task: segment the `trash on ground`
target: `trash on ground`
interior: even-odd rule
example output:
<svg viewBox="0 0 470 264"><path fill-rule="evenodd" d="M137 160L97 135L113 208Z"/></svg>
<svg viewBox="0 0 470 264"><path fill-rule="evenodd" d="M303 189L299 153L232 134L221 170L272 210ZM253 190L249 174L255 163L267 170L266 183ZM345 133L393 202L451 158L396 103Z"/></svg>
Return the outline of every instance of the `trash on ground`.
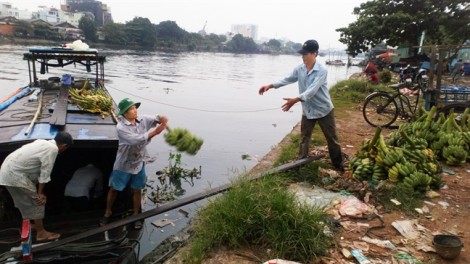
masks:
<svg viewBox="0 0 470 264"><path fill-rule="evenodd" d="M425 195L427 197L432 199L433 198L441 197L440 196L440 194L435 191L431 190L432 191L427 191Z"/></svg>
<svg viewBox="0 0 470 264"><path fill-rule="evenodd" d="M443 172L449 174L450 175L454 175L455 173L455 172L447 168L443 167L442 170Z"/></svg>
<svg viewBox="0 0 470 264"><path fill-rule="evenodd" d="M189 215L190 214L186 211L182 209L179 209L178 212L180 214L187 218Z"/></svg>
<svg viewBox="0 0 470 264"><path fill-rule="evenodd" d="M423 226L418 224L417 219L413 220L406 220L396 221L392 222L392 226L399 231L399 233L403 236L408 240L405 244L412 244L415 249L426 252L435 252L434 248L431 246L432 240L432 232Z"/></svg>
<svg viewBox="0 0 470 264"><path fill-rule="evenodd" d="M152 222L153 225L159 228L166 226L170 224L174 224L173 222L175 221L168 219L158 219L160 220L156 220Z"/></svg>
<svg viewBox="0 0 470 264"><path fill-rule="evenodd" d="M391 241L387 240L381 240L372 238L365 236L360 239L368 243L376 245L380 247L390 249L394 251L397 250L397 249L393 243Z"/></svg>
<svg viewBox="0 0 470 264"><path fill-rule="evenodd" d="M445 210L449 205L449 203L444 201L439 201L438 204L440 204Z"/></svg>
<svg viewBox="0 0 470 264"><path fill-rule="evenodd" d="M299 201L309 205L322 207L331 208L331 202L334 200L341 200L345 197L341 193L335 192L330 191L317 186L294 184L289 185L289 190L293 191Z"/></svg>
<svg viewBox="0 0 470 264"><path fill-rule="evenodd" d="M333 178L337 178L341 176L336 170L323 168L319 168L318 172L320 176L324 177L322 178L328 178L326 177Z"/></svg>
<svg viewBox="0 0 470 264"><path fill-rule="evenodd" d="M346 199L342 201L342 202L339 206L339 211L341 215L346 216L360 216L369 215L373 213L374 209L374 207L366 204L354 196L351 196Z"/></svg>
<svg viewBox="0 0 470 264"><path fill-rule="evenodd" d="M372 264L372 262L367 259L360 251L356 249L352 249L351 252L351 253L356 259L359 263L360 264Z"/></svg>
<svg viewBox="0 0 470 264"><path fill-rule="evenodd" d="M394 199L390 199L391 202L398 206L399 205L401 205L401 202L397 201L399 200Z"/></svg>
<svg viewBox="0 0 470 264"><path fill-rule="evenodd" d="M432 206L436 206L436 204L428 201L424 201L424 203L425 203Z"/></svg>
<svg viewBox="0 0 470 264"><path fill-rule="evenodd" d="M358 241L353 241L353 245L355 248L356 249L360 251L361 252L365 252L369 251L369 246L366 242Z"/></svg>
<svg viewBox="0 0 470 264"><path fill-rule="evenodd" d="M272 259L274 260L270 260L263 263L264 264L300 264L302 263L291 261L279 259Z"/></svg>
<svg viewBox="0 0 470 264"><path fill-rule="evenodd" d="M403 260L407 261L404 263L417 264L424 264L420 260L413 256L407 253L402 252L399 252L393 257L398 260ZM402 263L401 261L400 263Z"/></svg>
<svg viewBox="0 0 470 264"><path fill-rule="evenodd" d="M392 226L399 231L399 233L403 236L408 239L415 239L419 236L419 232L413 227L417 224L417 220L399 220L401 221L396 221L392 222Z"/></svg>
<svg viewBox="0 0 470 264"><path fill-rule="evenodd" d="M352 259L353 257L353 256L349 250L345 248L343 248L342 251L343 256L347 259Z"/></svg>

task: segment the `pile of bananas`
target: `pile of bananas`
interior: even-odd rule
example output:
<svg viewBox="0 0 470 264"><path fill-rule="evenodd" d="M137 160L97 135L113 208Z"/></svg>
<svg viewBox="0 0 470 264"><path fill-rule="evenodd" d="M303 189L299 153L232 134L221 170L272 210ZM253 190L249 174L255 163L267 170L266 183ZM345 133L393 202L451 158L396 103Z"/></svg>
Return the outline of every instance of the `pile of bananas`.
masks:
<svg viewBox="0 0 470 264"><path fill-rule="evenodd" d="M441 167L432 150L424 146L424 143L420 140L414 141L413 137L408 136L404 129L401 133L404 144L400 147L390 145L386 143L384 138L381 134L381 128L377 128L376 132L373 139L363 142L361 148L356 155L351 158L349 166L355 179L363 181L367 181L374 185L383 180L387 180L392 183L399 184L410 190L422 192L432 189L438 189L442 184L442 180L440 176Z"/></svg>
<svg viewBox="0 0 470 264"><path fill-rule="evenodd" d="M186 129L178 128L168 129L168 132L164 134L165 141L170 145L175 146L179 152L185 152L191 155L195 155L200 149L204 141L194 135Z"/></svg>
<svg viewBox="0 0 470 264"><path fill-rule="evenodd" d="M392 146L401 146L406 147L405 145L409 144L411 148L416 148L423 149L430 148L434 152L438 159L443 160L447 165L458 166L465 164L470 155L470 108L466 109L463 114L459 115L455 113L450 113L447 117L441 112L437 121L434 121L437 111L437 107L432 107L429 112L422 111L422 114L412 123L407 123L400 125L398 131L391 133L388 140L388 144ZM409 138L405 138L405 135L409 135Z"/></svg>
<svg viewBox="0 0 470 264"><path fill-rule="evenodd" d="M80 110L86 111L94 113L99 113L103 118L108 115L109 115L112 110L113 103L112 99L107 92L100 88L90 89L84 89L86 88L79 89L69 88L69 95L71 100L77 105Z"/></svg>

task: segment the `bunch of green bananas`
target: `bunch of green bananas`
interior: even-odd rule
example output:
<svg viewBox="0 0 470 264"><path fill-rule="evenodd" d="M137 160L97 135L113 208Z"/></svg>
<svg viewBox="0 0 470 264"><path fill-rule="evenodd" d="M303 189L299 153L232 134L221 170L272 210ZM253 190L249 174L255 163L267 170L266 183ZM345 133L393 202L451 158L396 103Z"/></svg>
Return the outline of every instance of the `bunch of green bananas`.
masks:
<svg viewBox="0 0 470 264"><path fill-rule="evenodd" d="M374 163L372 177L371 179L373 184L377 184L382 180L388 179L387 178L388 176L385 167L377 163Z"/></svg>
<svg viewBox="0 0 470 264"><path fill-rule="evenodd" d="M405 178L401 184L406 188L413 191L424 192L426 192L430 187L432 181L432 177L424 173L416 171L409 176Z"/></svg>
<svg viewBox="0 0 470 264"><path fill-rule="evenodd" d="M94 113L100 113L103 117L109 115L112 110L112 106L113 102L110 96L104 90L100 88L92 89L79 89L69 88L70 99L77 105L80 110L86 111Z"/></svg>
<svg viewBox="0 0 470 264"><path fill-rule="evenodd" d="M168 132L164 134L164 138L168 144L176 147L178 151L182 152L186 152L191 155L195 155L200 149L204 141L194 135L186 129L178 128L168 129Z"/></svg>
<svg viewBox="0 0 470 264"><path fill-rule="evenodd" d="M352 174L353 177L358 180L368 180L373 173L374 164L372 160L368 158L364 158L366 159L359 159L355 160L353 165L352 166L353 169Z"/></svg>
<svg viewBox="0 0 470 264"><path fill-rule="evenodd" d="M404 157L403 151L401 149L397 148L393 149L392 149L385 155L387 156L382 156L383 162L385 166L389 168L393 166L394 164L402 161Z"/></svg>
<svg viewBox="0 0 470 264"><path fill-rule="evenodd" d="M468 154L462 146L454 145L449 145L451 146L444 147L442 152L443 156L443 157L446 161L447 164L456 166L459 165L465 165Z"/></svg>

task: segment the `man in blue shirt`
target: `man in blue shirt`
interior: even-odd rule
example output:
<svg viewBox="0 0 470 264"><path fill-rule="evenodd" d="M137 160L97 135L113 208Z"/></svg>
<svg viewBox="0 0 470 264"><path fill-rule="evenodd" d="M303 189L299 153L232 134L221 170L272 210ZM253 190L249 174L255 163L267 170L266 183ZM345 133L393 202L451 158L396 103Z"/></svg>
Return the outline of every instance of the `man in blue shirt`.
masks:
<svg viewBox="0 0 470 264"><path fill-rule="evenodd" d="M334 167L341 171L344 170L343 158L337 135L334 114L334 108L332 103L327 85L327 70L324 65L320 64L316 60L319 48L317 41L313 40L307 40L298 52L302 54L303 64L296 67L290 75L274 83L262 86L259 90L260 96L272 88L278 88L298 81L299 92L299 96L292 98L284 98L285 102L282 106L282 111L289 111L294 104L301 102L303 111L301 122L301 140L299 152L299 159L307 158L309 151L309 146L314 126L318 122L327 141L330 158Z"/></svg>

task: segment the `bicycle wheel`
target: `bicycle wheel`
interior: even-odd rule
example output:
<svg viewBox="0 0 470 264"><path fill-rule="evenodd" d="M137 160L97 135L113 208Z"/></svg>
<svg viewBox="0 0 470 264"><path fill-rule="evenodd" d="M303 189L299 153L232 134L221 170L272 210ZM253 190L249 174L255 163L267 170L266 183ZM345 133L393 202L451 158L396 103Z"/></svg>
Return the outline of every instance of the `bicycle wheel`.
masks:
<svg viewBox="0 0 470 264"><path fill-rule="evenodd" d="M398 116L399 112L397 104L393 97L385 93L379 93L374 93L368 96L366 99L362 110L364 118L367 123L375 127L387 127L394 123Z"/></svg>

